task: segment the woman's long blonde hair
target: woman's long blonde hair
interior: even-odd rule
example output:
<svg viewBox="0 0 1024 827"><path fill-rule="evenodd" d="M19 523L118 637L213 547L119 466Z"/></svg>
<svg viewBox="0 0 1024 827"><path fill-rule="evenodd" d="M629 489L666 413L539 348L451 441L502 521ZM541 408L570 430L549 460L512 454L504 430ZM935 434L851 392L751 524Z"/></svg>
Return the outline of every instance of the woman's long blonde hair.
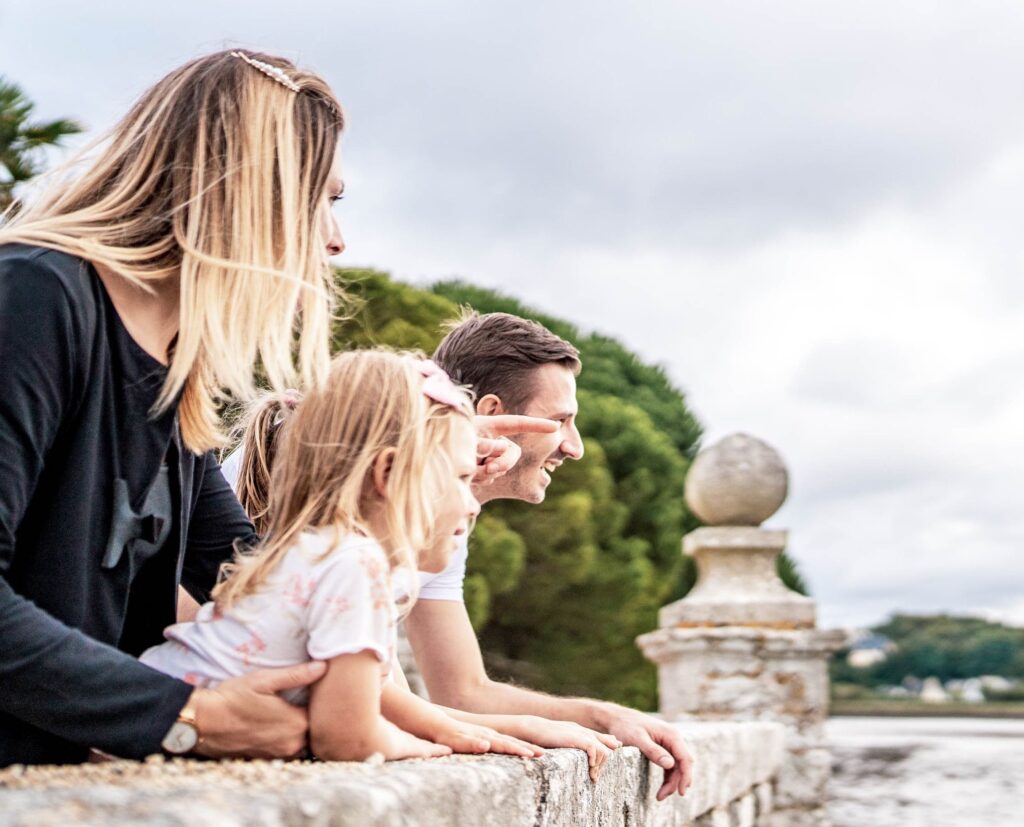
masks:
<svg viewBox="0 0 1024 827"><path fill-rule="evenodd" d="M169 277L180 279L180 327L167 378L153 413L166 411L182 392L179 414L185 444L197 454L223 443L217 407L226 397L249 398L254 393L253 369L258 360L272 387L283 389L299 375L306 384L322 379L329 360L328 343L334 292L320 220L325 188L344 121L340 105L324 80L277 56L223 51L196 59L173 71L148 90L107 137L93 148L98 154L81 175L69 181L66 174L76 162L55 173L32 203L0 227L0 243L26 243L60 250L98 264L141 286ZM290 85L253 66L253 60L281 70Z"/></svg>
<svg viewBox="0 0 1024 827"><path fill-rule="evenodd" d="M312 529L332 529L340 536L353 533L372 536L368 520L372 509L382 508L384 536L377 536L393 567L404 566L415 572L418 552L432 545L436 515L434 504L452 470L446 444L458 420L472 421L473 408L469 392L459 391L459 406L439 404L424 394L419 355L377 349L344 353L333 360L326 381L310 391L284 421L275 437L268 503L264 518L268 536L255 550L240 553L222 569L223 580L213 592L218 605L227 606L259 589L302 532ZM389 448L395 450L383 499L374 488L373 469L378 457ZM253 416L261 416L279 405L278 399L270 399L265 407L257 406ZM243 442L243 451L255 450Z"/></svg>

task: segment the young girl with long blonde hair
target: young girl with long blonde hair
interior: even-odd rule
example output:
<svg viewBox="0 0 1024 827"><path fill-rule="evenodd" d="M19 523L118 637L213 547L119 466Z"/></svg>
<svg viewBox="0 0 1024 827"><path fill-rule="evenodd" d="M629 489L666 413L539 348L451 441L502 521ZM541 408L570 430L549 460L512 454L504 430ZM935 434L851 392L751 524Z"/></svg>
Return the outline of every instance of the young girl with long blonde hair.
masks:
<svg viewBox="0 0 1024 827"><path fill-rule="evenodd" d="M378 350L350 352L336 357L324 385L309 392L275 435L269 489L260 523L267 533L260 547L240 554L194 621L176 624L165 631L167 642L142 654L143 662L200 686L212 686L256 668L289 666L316 659L328 661L327 675L307 692L292 692L291 701L309 704L311 747L319 758L358 760L378 752L388 759L443 755L453 750L479 752L489 749L523 755L538 754L532 746L453 718L387 680L395 659L397 596L407 612L416 596L415 571L443 569L480 508L469 487L476 471L476 436L470 397L433 364L411 355ZM249 432L265 433L273 400L253 411Z"/></svg>
<svg viewBox="0 0 1024 827"><path fill-rule="evenodd" d="M217 415L222 401L250 397L256 360L273 387L283 390L298 377L313 385L326 373L333 288L327 257L344 249L329 207L342 190L338 142L344 121L340 105L323 79L273 55L235 49L201 57L174 70L144 93L109 136L72 167L53 176L17 213L0 218L0 637L0 764L83 761L91 747L128 758L189 748L171 733L179 725L193 730L192 747L208 755L288 756L304 747L306 714L277 698L276 691L306 684L322 675L323 666L254 675L207 693L141 665L136 657L173 621L178 582L204 600L235 539L254 541L252 528L224 481L211 450L224 442Z"/></svg>

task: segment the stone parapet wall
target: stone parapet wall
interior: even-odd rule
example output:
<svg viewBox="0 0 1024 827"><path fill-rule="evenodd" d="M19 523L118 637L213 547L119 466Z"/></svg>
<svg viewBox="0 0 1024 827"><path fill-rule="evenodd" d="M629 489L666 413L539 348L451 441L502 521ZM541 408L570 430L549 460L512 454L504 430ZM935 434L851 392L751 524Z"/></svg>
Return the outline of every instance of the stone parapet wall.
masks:
<svg viewBox="0 0 1024 827"><path fill-rule="evenodd" d="M142 764L124 761L68 767L0 769L0 827L54 827L68 825L160 825L164 827L271 825L282 827L322 825L496 827L593 825L649 827L752 827L769 824L773 798L772 785L784 759L785 728L775 723L679 723L695 761L695 782L685 797L655 802L661 770L653 767L632 747L614 753L597 784L590 782L583 752L556 748L537 760L492 756L466 756L378 765L349 763L156 761Z"/></svg>

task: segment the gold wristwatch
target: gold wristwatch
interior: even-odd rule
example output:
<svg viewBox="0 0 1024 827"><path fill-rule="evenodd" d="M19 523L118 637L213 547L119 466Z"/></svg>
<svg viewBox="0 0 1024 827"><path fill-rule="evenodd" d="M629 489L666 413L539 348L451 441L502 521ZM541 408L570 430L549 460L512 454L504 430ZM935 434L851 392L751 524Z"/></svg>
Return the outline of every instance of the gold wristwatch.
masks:
<svg viewBox="0 0 1024 827"><path fill-rule="evenodd" d="M197 720L197 715L193 699L191 698L180 711L178 717L161 742L161 746L164 751L173 755L185 755L197 747L201 741Z"/></svg>

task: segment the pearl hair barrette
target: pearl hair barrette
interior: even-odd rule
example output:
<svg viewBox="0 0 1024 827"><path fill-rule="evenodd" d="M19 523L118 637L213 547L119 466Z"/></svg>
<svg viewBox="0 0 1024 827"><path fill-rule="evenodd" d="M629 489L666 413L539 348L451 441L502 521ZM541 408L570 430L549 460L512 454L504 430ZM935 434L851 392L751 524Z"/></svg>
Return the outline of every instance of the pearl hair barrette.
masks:
<svg viewBox="0 0 1024 827"><path fill-rule="evenodd" d="M296 93L300 91L300 86L283 70L266 62L254 59L240 51L235 51L230 54L239 58L249 65L287 88L291 91Z"/></svg>

